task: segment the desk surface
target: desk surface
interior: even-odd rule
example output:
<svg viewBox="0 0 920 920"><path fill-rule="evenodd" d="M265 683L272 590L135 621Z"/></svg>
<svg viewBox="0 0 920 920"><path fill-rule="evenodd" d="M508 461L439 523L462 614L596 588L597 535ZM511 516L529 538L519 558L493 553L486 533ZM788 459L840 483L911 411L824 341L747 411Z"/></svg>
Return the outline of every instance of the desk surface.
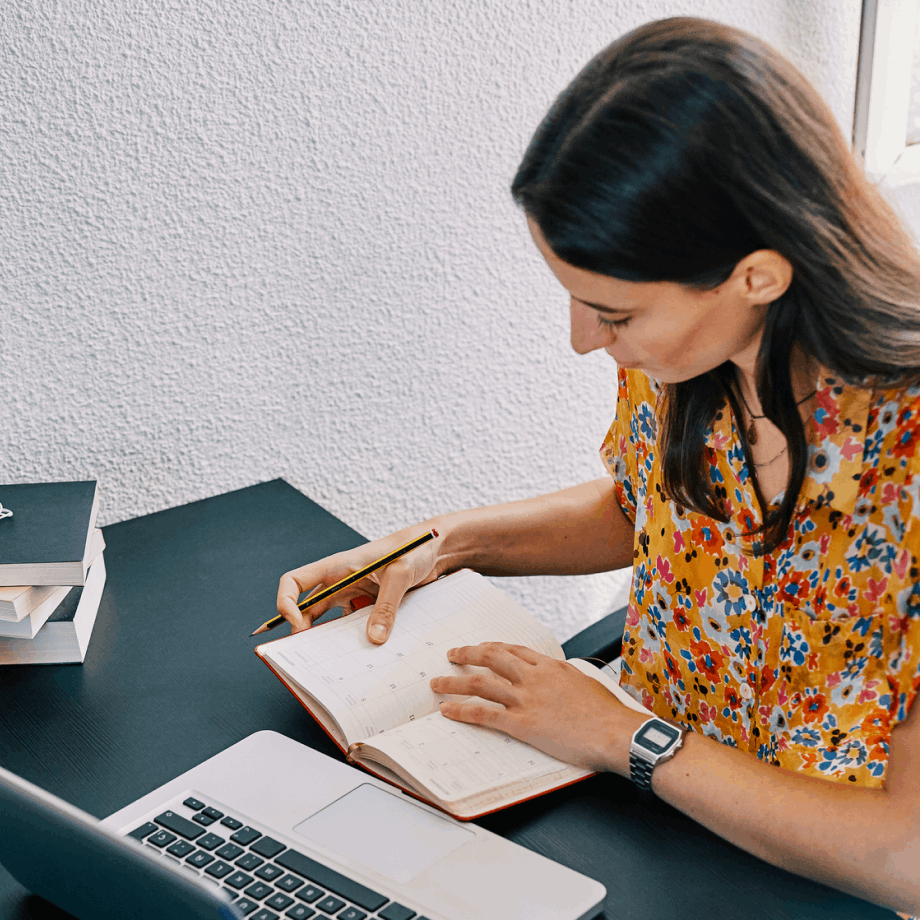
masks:
<svg viewBox="0 0 920 920"><path fill-rule="evenodd" d="M337 758L341 754L253 653L249 633L272 614L279 575L305 562L364 543L364 538L280 479L105 528L108 581L84 665L0 668L0 764L101 818L256 730L271 728ZM615 776L600 776L482 820L483 826L601 881L608 889L605 918L795 918L892 919L896 915L771 867L733 847L659 801L641 798L628 781ZM0 916L6 920L57 920L68 916L23 890L0 867Z"/></svg>

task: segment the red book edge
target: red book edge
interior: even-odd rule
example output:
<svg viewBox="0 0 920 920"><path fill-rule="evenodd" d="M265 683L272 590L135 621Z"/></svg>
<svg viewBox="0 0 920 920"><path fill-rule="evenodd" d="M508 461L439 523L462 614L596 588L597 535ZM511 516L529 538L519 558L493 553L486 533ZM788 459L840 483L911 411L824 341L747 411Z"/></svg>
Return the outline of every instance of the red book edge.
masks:
<svg viewBox="0 0 920 920"><path fill-rule="evenodd" d="M583 781L597 774L591 773L583 777L577 778L553 787L474 815L464 816L457 815L420 795L380 774L362 763L348 761L354 765L422 802L443 812L460 821L472 821L540 797ZM285 679L260 652L258 646L253 649L257 656L280 681L288 691L337 747L347 758L348 753L292 688Z"/></svg>

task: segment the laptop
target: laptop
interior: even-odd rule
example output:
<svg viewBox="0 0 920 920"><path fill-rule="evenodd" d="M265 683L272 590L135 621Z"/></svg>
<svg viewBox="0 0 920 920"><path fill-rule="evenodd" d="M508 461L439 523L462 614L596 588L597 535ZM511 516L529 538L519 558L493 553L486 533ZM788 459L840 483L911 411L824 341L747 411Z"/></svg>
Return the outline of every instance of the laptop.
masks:
<svg viewBox="0 0 920 920"><path fill-rule="evenodd" d="M328 920L494 920L587 920L599 914L606 891L602 884L473 824L459 822L365 773L277 733L263 730L246 738L101 821L0 768L0 862L22 885L81 919L190 920Z"/></svg>

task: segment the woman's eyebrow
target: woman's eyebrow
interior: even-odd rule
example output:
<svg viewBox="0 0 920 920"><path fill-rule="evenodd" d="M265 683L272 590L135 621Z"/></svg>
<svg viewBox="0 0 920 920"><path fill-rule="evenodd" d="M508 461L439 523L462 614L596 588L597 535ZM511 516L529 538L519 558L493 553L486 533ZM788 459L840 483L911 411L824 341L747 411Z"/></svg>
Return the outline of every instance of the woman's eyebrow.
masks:
<svg viewBox="0 0 920 920"><path fill-rule="evenodd" d="M621 314L625 313L629 314L635 311L625 308L614 308L599 304L582 300L579 298L573 296L573 299L586 306L604 313L613 314Z"/></svg>

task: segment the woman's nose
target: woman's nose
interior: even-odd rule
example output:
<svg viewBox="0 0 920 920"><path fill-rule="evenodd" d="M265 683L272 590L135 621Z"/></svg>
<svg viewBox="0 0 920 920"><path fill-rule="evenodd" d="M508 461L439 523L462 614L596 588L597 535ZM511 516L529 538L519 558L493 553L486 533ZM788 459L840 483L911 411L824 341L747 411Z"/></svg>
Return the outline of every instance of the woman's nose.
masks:
<svg viewBox="0 0 920 920"><path fill-rule="evenodd" d="M578 354L586 354L599 348L611 345L616 339L616 332L610 328L606 328L598 323L596 311L573 298L570 299L571 345Z"/></svg>

